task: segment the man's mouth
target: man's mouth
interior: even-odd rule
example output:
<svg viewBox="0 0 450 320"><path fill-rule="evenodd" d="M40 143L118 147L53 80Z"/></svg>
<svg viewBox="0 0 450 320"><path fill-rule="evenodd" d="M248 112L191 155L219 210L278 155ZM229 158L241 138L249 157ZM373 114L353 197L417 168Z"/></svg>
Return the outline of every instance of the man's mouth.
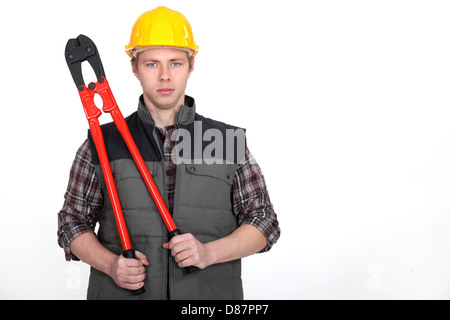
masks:
<svg viewBox="0 0 450 320"><path fill-rule="evenodd" d="M167 88L160 88L162 89L158 89L157 92L163 95L167 95L171 94L174 90L175 89Z"/></svg>

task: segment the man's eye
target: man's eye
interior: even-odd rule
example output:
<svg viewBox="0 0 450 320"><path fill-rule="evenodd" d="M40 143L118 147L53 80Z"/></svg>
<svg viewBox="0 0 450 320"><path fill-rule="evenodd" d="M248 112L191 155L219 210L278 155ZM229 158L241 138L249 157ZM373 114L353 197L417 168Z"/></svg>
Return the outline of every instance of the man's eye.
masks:
<svg viewBox="0 0 450 320"><path fill-rule="evenodd" d="M172 67L179 67L180 65L181 64L177 62L173 62L172 65Z"/></svg>
<svg viewBox="0 0 450 320"><path fill-rule="evenodd" d="M147 65L151 68L154 68L158 65L155 63L150 63Z"/></svg>

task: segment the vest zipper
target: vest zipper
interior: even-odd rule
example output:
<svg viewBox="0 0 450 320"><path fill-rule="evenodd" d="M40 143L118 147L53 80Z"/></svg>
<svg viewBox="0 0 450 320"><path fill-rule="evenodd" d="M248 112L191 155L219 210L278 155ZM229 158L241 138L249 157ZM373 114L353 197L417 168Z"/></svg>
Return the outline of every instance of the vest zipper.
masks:
<svg viewBox="0 0 450 320"><path fill-rule="evenodd" d="M173 205L171 214L173 219L175 219L175 215L177 206L176 195L177 195L176 191L177 187L179 184L179 176L178 171L179 167L177 164L175 167L175 186L173 192ZM168 289L167 287L169 299L167 300L170 300L171 296L170 288L172 288L172 279L170 274L170 270L171 270L173 266L174 260L172 257L171 253L168 249L168 267L167 271L168 275ZM179 112L178 113L176 123L176 130L178 130L179 126L178 122ZM178 135L175 141L179 141L179 131L174 131L178 133ZM173 150L172 148L171 152L171 154ZM173 136L174 132L172 132ZM164 172L165 174L165 169Z"/></svg>
<svg viewBox="0 0 450 320"><path fill-rule="evenodd" d="M166 285L166 293L165 295L167 300L171 300L170 284L171 284L170 268L171 262L171 255L170 250L167 250L167 252L166 275L165 279ZM166 184L166 174L165 155L162 148L165 146L161 146L161 142L158 135L156 126L155 126L152 135L153 133L153 138L157 143L158 148L161 156L162 158L163 170L163 180L165 186ZM164 192L163 197L165 202L168 203L167 192L166 188L164 188ZM168 232L166 232L165 239L166 244L168 240ZM160 192L162 191L161 189Z"/></svg>

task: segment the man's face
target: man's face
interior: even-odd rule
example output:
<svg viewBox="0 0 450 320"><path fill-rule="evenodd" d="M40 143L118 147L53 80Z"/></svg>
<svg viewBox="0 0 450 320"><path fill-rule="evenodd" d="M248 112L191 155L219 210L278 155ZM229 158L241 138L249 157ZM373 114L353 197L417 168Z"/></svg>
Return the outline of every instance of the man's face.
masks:
<svg viewBox="0 0 450 320"><path fill-rule="evenodd" d="M187 81L193 70L189 66L188 54L184 51L178 49L168 48L153 48L148 50L141 52L137 63L133 67L133 72L141 83L143 90L146 107L150 109L154 108L167 110L173 108L177 109L180 105L184 104L184 98Z"/></svg>

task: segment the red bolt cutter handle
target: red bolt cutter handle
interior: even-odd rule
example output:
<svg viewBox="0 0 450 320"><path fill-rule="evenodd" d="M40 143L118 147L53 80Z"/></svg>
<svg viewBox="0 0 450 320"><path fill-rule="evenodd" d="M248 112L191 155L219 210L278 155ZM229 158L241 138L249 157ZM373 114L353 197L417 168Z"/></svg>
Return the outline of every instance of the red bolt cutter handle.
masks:
<svg viewBox="0 0 450 320"><path fill-rule="evenodd" d="M99 158L107 189L111 203L123 250L123 256L126 258L136 259L135 251L132 247L129 236L119 198L117 190L107 154L101 129L98 119L102 112L95 106L94 99L95 93L88 89L83 85L84 88L79 93L89 125L94 142ZM140 287L142 288L132 291L136 296L145 292L145 287ZM83 87L79 87L80 90Z"/></svg>
<svg viewBox="0 0 450 320"><path fill-rule="evenodd" d="M122 245L124 251L132 249L122 210L120 203L118 194L109 162L100 125L98 119L102 112L95 106L94 99L94 93L85 87L79 93L89 125L96 149L99 156L101 166L105 179L108 192L111 202Z"/></svg>

